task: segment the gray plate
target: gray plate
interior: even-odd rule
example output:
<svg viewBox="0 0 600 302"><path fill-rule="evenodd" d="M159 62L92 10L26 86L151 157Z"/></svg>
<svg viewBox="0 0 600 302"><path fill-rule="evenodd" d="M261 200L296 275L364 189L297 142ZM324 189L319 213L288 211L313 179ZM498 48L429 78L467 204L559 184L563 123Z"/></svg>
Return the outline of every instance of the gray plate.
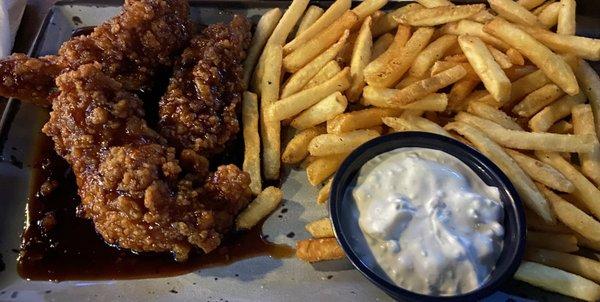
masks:
<svg viewBox="0 0 600 302"><path fill-rule="evenodd" d="M213 301L303 301L308 300L327 301L386 301L390 298L364 278L345 261L330 262L311 265L292 258L280 260L264 256L244 260L222 267L211 268L177 277L138 280L81 282L71 281L57 283L22 280L16 272L16 250L19 246L25 213L24 209L29 193L32 160L36 140L42 135L40 130L48 115L47 111L15 100L11 100L0 123L0 146L3 160L0 165L0 251L7 268L0 273L0 301L186 301L190 300ZM309 185L304 172L292 170L287 173L283 186L285 207L289 210L284 214L278 210L264 223L263 230L273 242L294 245L296 239L310 237L303 227L307 222L327 216L326 208L316 204L315 199L318 189ZM100 4L61 2L52 8L36 40L30 55L38 56L56 53L62 42L68 39L75 28L96 25L118 13L120 1L105 1ZM256 21L265 10L275 6L286 7L289 2L277 1L193 1L192 17L195 22L206 24L227 21L232 14L243 14ZM505 287L507 292L537 300L566 301L571 300L516 282L512 282ZM497 292L489 301L526 300ZM296 234L294 239L287 238L286 234L292 232Z"/></svg>

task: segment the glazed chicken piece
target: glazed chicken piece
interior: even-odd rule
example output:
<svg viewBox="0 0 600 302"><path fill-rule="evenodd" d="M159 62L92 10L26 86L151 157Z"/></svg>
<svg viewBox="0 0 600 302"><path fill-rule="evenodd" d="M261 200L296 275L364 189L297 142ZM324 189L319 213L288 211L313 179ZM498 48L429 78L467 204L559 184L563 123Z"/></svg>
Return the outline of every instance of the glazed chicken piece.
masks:
<svg viewBox="0 0 600 302"><path fill-rule="evenodd" d="M242 81L242 63L245 57L245 51L249 44L251 38L250 25L246 18L236 15L229 24L214 24L207 27L197 36L192 39L189 47L185 49L180 59L176 62L171 80L166 93L160 101L159 124L161 134L172 144L180 148L189 148L207 157L223 151L225 147L235 136L239 130L238 118L242 94L244 89Z"/></svg>
<svg viewBox="0 0 600 302"><path fill-rule="evenodd" d="M215 173L208 172L208 160L190 149L183 150L178 157L175 149L165 144L165 140L146 125L141 100L134 94L126 91L121 84L104 73L100 64L89 64L58 76L57 83L60 93L53 102L51 116L43 131L53 139L57 152L66 159L73 168L82 202L78 211L85 217L93 220L97 231L108 243L139 252L159 252L172 251L178 261L186 260L191 249L197 247L208 253L219 245L223 236L230 228L238 212L247 205L250 198L249 176L234 165L220 166Z"/></svg>

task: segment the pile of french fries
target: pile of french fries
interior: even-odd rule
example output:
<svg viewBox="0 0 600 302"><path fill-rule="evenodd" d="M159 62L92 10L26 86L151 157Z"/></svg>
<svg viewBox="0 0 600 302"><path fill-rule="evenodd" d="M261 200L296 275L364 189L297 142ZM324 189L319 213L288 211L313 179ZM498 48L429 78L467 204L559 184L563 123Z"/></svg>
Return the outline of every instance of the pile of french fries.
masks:
<svg viewBox="0 0 600 302"><path fill-rule="evenodd" d="M363 143L386 133L398 131L426 131L452 137L475 148L495 162L513 182L527 209L528 237L526 259L514 277L545 289L589 301L600 300L600 261L578 255L580 246L600 252L600 78L585 60L600 61L600 41L575 35L575 0L488 0L488 4L455 5L445 0L421 0L388 12L382 11L388 0L365 0L352 9L350 0L338 0L326 9L309 5L309 0L294 0L284 14L278 7L269 11L259 20L244 67L244 79L248 89L243 100L243 121L245 144L244 170L251 174L253 191L260 205L249 207L251 219L241 216L242 228L250 227L275 208L281 199L281 192L271 187L262 191L262 176L269 180L278 179L282 164L306 169L308 181L315 186L323 185L317 198L319 205L327 201L333 176L347 155ZM297 242L297 257L310 262L340 258L345 255L336 242L328 217L307 224L306 228L314 238ZM293 137L282 147L282 133L294 132Z"/></svg>

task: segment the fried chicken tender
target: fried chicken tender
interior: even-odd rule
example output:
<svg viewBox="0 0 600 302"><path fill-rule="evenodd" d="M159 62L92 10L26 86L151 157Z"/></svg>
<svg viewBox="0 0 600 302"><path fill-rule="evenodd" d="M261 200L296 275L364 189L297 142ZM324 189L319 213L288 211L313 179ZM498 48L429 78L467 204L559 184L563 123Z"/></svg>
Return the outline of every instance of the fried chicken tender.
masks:
<svg viewBox="0 0 600 302"><path fill-rule="evenodd" d="M206 158L191 150L183 150L178 156L175 149L166 145L165 140L146 124L141 100L134 94L125 90L120 83L103 72L99 63L80 66L77 70L64 73L58 77L56 82L60 92L52 104L53 110L43 131L53 139L57 152L67 160L73 168L82 202L78 212L86 218L92 219L98 232L108 243L139 252L159 252L172 251L178 261L186 260L191 249L198 246L205 252L213 251L230 228L239 211L246 206L250 199L249 176L234 165L220 166L214 174L209 172Z"/></svg>
<svg viewBox="0 0 600 302"><path fill-rule="evenodd" d="M159 118L160 133L172 144L181 148L188 148L207 156L213 155L222 151L227 144L233 139L239 130L238 116L240 108L241 96L244 89L242 81L242 63L245 57L245 50L249 45L251 38L250 25L246 18L236 15L229 24L214 24L207 27L197 36L192 39L189 47L185 49L180 59L176 62L173 75L166 93L160 101Z"/></svg>

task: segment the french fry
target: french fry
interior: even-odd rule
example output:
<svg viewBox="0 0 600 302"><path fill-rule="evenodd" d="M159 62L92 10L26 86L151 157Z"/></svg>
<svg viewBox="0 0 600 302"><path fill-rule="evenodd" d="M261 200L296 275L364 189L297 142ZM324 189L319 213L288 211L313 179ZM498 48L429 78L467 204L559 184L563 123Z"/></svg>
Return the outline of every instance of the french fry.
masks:
<svg viewBox="0 0 600 302"><path fill-rule="evenodd" d="M398 106L398 109L413 110L425 111L430 112L442 112L446 110L448 106L448 96L443 93L433 93L428 95L423 98L411 103L403 105Z"/></svg>
<svg viewBox="0 0 600 302"><path fill-rule="evenodd" d="M372 73L385 69L392 59L398 56L403 48L410 37L411 31L409 26L399 25L396 33L392 42L382 54L377 56L377 58L371 61L371 63L365 67L365 74L369 72L370 69Z"/></svg>
<svg viewBox="0 0 600 302"><path fill-rule="evenodd" d="M594 127L594 119L590 104L586 104L581 104L573 107L572 112L572 117L573 129L575 134L591 134L595 137L597 137ZM595 146L592 152L584 153L579 153L579 157L583 174L592 180L596 185L600 185L600 145L597 139Z"/></svg>
<svg viewBox="0 0 600 302"><path fill-rule="evenodd" d="M273 105L278 100L279 96L280 79L282 59L282 50L281 46L274 44L267 44L265 51L265 69L260 83L261 91L261 132L263 151L263 172L266 179L277 179L280 171L280 145L281 127L279 121L271 118L267 113L269 107Z"/></svg>
<svg viewBox="0 0 600 302"><path fill-rule="evenodd" d="M525 8L517 3L511 0L488 0L490 7L502 17L509 21L520 24L531 26L539 26L538 18Z"/></svg>
<svg viewBox="0 0 600 302"><path fill-rule="evenodd" d="M575 236L568 234L556 234L539 232L529 231L527 233L527 245L530 246L568 253L579 251L579 247L577 245L577 239ZM547 239L552 238L552 241Z"/></svg>
<svg viewBox="0 0 600 302"><path fill-rule="evenodd" d="M295 35L296 37L306 30L313 24L323 15L324 11L323 9L317 6L313 5L310 5L306 10L301 20L300 21Z"/></svg>
<svg viewBox="0 0 600 302"><path fill-rule="evenodd" d="M534 180L559 191L570 193L574 191L574 185L565 176L550 165L540 161L514 150L509 149L505 149L506 153L511 156L516 163ZM543 190L539 190L543 193Z"/></svg>
<svg viewBox="0 0 600 302"><path fill-rule="evenodd" d="M473 102L468 104L467 111L477 116L491 121L507 129L524 131L511 117L502 111L486 104L479 102Z"/></svg>
<svg viewBox="0 0 600 302"><path fill-rule="evenodd" d="M581 93L575 96L571 96L567 95L561 98L547 106L532 117L529 122L529 127L535 132L545 132L552 125L559 120L569 116L573 107L579 104L583 104L586 100L585 96ZM589 150L585 152L592 151Z"/></svg>
<svg viewBox="0 0 600 302"><path fill-rule="evenodd" d="M420 76L412 76L410 75L405 77L393 87L396 89L402 89L414 83L422 80L428 77L426 76L428 75Z"/></svg>
<svg viewBox="0 0 600 302"><path fill-rule="evenodd" d="M333 178L330 178L326 183L319 191L317 198L317 203L322 204L326 203L329 198L331 189Z"/></svg>
<svg viewBox="0 0 600 302"><path fill-rule="evenodd" d="M467 4L469 5L449 6L439 6L430 8L426 8L408 12L394 17L398 23L414 26L435 26L468 18L476 14L485 9L485 4Z"/></svg>
<svg viewBox="0 0 600 302"><path fill-rule="evenodd" d="M309 163L306 169L308 180L311 185L315 186L319 184L335 173L338 169L348 154L336 154L328 156L317 157Z"/></svg>
<svg viewBox="0 0 600 302"><path fill-rule="evenodd" d="M373 37L378 37L393 30L397 28L398 22L394 18L394 16L401 15L408 11L416 10L424 7L417 3L410 3L391 12L375 20L374 21L371 29Z"/></svg>
<svg viewBox="0 0 600 302"><path fill-rule="evenodd" d="M443 59L446 61L460 63L467 62L468 60L465 54L464 53L460 53L462 54L459 54L447 56Z"/></svg>
<svg viewBox="0 0 600 302"><path fill-rule="evenodd" d="M320 261L340 259L346 256L344 252L337 242L335 238L320 238L318 239L309 239L301 240L297 242L296 253L296 257L302 260L309 262L316 262Z"/></svg>
<svg viewBox="0 0 600 302"><path fill-rule="evenodd" d="M275 28L267 43L268 44L283 46L285 43L289 35L295 26L302 16L309 3L309 0L293 0L281 18L279 22Z"/></svg>
<svg viewBox="0 0 600 302"><path fill-rule="evenodd" d="M469 17L468 20L474 21L480 23L486 23L494 19L495 16L488 10L486 9L487 10L483 10Z"/></svg>
<svg viewBox="0 0 600 302"><path fill-rule="evenodd" d="M380 134L372 130L363 129L339 134L322 134L314 138L309 144L308 149L310 154L314 156L326 156L338 154L345 154L352 151L364 143L379 136Z"/></svg>
<svg viewBox="0 0 600 302"><path fill-rule="evenodd" d="M521 79L521 78L539 70L535 66L531 65L521 65L515 64L513 67L508 69L504 70L505 73L509 79L509 80L514 81ZM508 54L508 49L507 52Z"/></svg>
<svg viewBox="0 0 600 302"><path fill-rule="evenodd" d="M572 123L570 123L564 120L561 120L551 126L548 130L548 132L562 134L572 134L573 132L573 127Z"/></svg>
<svg viewBox="0 0 600 302"><path fill-rule="evenodd" d="M308 89L319 85L325 82L333 77L337 74L342 70L338 63L334 60L330 61L301 89L303 90Z"/></svg>
<svg viewBox="0 0 600 302"><path fill-rule="evenodd" d="M451 2L446 0L417 0L418 3L425 7L430 8L444 6L451 6L455 5Z"/></svg>
<svg viewBox="0 0 600 302"><path fill-rule="evenodd" d="M513 65L508 56L499 50L494 47L490 45L486 45L488 49L492 55L494 59L499 65L502 69L507 69L512 67Z"/></svg>
<svg viewBox="0 0 600 302"><path fill-rule="evenodd" d="M587 62L583 60L579 60L579 64L577 70L576 68L577 77L589 101L594 117L595 124L596 134L600 141L600 78L594 70Z"/></svg>
<svg viewBox="0 0 600 302"><path fill-rule="evenodd" d="M529 229L542 232L546 232L562 234L572 234L573 231L560 222L554 224L550 224L546 222L536 214L532 211L526 208L525 213L528 230ZM580 242L579 237L578 239L578 245Z"/></svg>
<svg viewBox="0 0 600 302"><path fill-rule="evenodd" d="M600 286L589 280L574 274L566 272L562 270L531 262L523 261L515 274L514 278L544 289L554 292L588 301L597 301L600 297Z"/></svg>
<svg viewBox="0 0 600 302"><path fill-rule="evenodd" d="M344 113L337 116L327 121L327 133L339 134L360 129L365 129L380 125L382 124L381 118L388 116L396 116L400 114L400 110L383 108L368 108L362 110Z"/></svg>
<svg viewBox="0 0 600 302"><path fill-rule="evenodd" d="M581 276L587 278L596 282L600 282L600 262L584 257L561 252L553 251L544 249L528 248L526 251L525 258L530 261L561 269Z"/></svg>
<svg viewBox="0 0 600 302"><path fill-rule="evenodd" d="M243 170L249 174L251 180L250 187L253 194L257 195L262 191L262 187L260 161L260 140L258 124L259 124L259 108L256 94L247 91L243 93L242 110L242 119L244 143L244 153Z"/></svg>
<svg viewBox="0 0 600 302"><path fill-rule="evenodd" d="M325 98L301 113L297 117L293 119L290 125L298 130L302 130L313 127L326 121L345 111L347 104L347 98L339 92L334 92L334 93Z"/></svg>
<svg viewBox="0 0 600 302"><path fill-rule="evenodd" d="M507 55L510 62L515 65L519 65L520 66L525 64L525 62L524 58L517 50L513 48L509 48L506 52L506 56Z"/></svg>
<svg viewBox="0 0 600 302"><path fill-rule="evenodd" d="M560 88L554 84L547 84L529 94L520 102L513 107L512 112L520 116L525 117L530 117L537 113L545 107L561 97L564 96L564 92Z"/></svg>
<svg viewBox="0 0 600 302"><path fill-rule="evenodd" d="M365 79L368 84L372 86L383 87L390 87L398 81L411 66L419 52L428 44L434 32L434 28L420 28L415 31L411 37L402 48L396 49L395 45L390 47L380 58L387 54L392 50L396 50L397 56L392 57L391 59L382 65L379 64L379 59L370 63L364 70Z"/></svg>
<svg viewBox="0 0 600 302"><path fill-rule="evenodd" d="M449 69L458 65L461 65L467 72L467 76L466 74L465 79L469 78L467 79L479 80L479 77L468 62L460 63L462 62L442 61L436 61L430 69L430 76L433 76L439 74L440 72L445 71Z"/></svg>
<svg viewBox="0 0 600 302"><path fill-rule="evenodd" d="M383 123L397 131L421 131L433 133L445 136L450 137L450 134L439 125L425 118L413 115L407 115L402 117L386 117L382 118Z"/></svg>
<svg viewBox="0 0 600 302"><path fill-rule="evenodd" d="M576 234L577 239L580 246L585 247L592 250L597 252L600 251L600 241L593 241L586 238L580 235L578 235Z"/></svg>
<svg viewBox="0 0 600 302"><path fill-rule="evenodd" d="M264 189L239 215L236 220L236 229L250 229L270 213L278 207L283 197L283 193L280 189L271 186Z"/></svg>
<svg viewBox="0 0 600 302"><path fill-rule="evenodd" d="M309 154L308 149L308 145L313 138L317 136L326 132L324 126L318 126L301 131L294 136L288 143L285 148L282 154L282 162L288 164L296 164L302 161Z"/></svg>
<svg viewBox="0 0 600 302"><path fill-rule="evenodd" d="M543 4L545 0L518 0L517 3L523 7L528 10L531 10Z"/></svg>
<svg viewBox="0 0 600 302"><path fill-rule="evenodd" d="M464 110L467 104L464 100L465 100L468 95L478 86L481 81L477 78L478 79L473 79L469 77L466 77L453 84L450 92L448 96L448 108L452 111L457 111Z"/></svg>
<svg viewBox="0 0 600 302"><path fill-rule="evenodd" d="M245 86L248 87L252 72L259 58L261 52L270 36L273 32L279 20L281 19L282 13L279 8L275 8L268 11L260 18L253 35L250 46L247 52L247 55L243 65L244 79Z"/></svg>
<svg viewBox="0 0 600 302"><path fill-rule="evenodd" d="M465 112L460 112L455 116L455 120L464 122L478 128L489 136L499 144L505 147L528 150L536 150L566 152L589 152L594 147L594 141L592 135L565 135L550 133L536 133L523 131L519 131L507 129L493 122L470 114Z"/></svg>
<svg viewBox="0 0 600 302"><path fill-rule="evenodd" d="M568 179L572 182L576 189L572 194L589 209L596 218L600 218L600 190L596 187L580 172L556 152L546 152L536 151L535 153L539 160L551 165L563 174Z"/></svg>
<svg viewBox="0 0 600 302"><path fill-rule="evenodd" d="M509 102L502 104L505 107L509 107L516 102L522 99L534 91L546 85L551 83L550 79L545 75L543 71L538 70L519 79L513 82L511 86L511 96Z"/></svg>
<svg viewBox="0 0 600 302"><path fill-rule="evenodd" d="M582 236L594 241L600 241L600 223L580 209L565 200L547 188L542 185L538 187L550 202L558 220Z"/></svg>
<svg viewBox="0 0 600 302"><path fill-rule="evenodd" d="M398 108L416 101L438 90L454 83L466 76L467 72L461 65L458 65L435 75L429 78L414 83L401 90L384 88L380 88L369 86L365 87L363 91L363 96L366 103L379 107L394 108Z"/></svg>
<svg viewBox="0 0 600 302"><path fill-rule="evenodd" d="M371 58L370 61L374 61L376 59L388 49L394 40L394 36L388 33L382 35L375 41L373 45Z"/></svg>
<svg viewBox="0 0 600 302"><path fill-rule="evenodd" d="M510 99L511 89L511 83L486 46L479 38L472 36L460 36L458 40L461 48L467 57L468 61L483 83L486 88L495 99L502 103L506 102Z"/></svg>
<svg viewBox="0 0 600 302"><path fill-rule="evenodd" d="M424 77L432 65L437 61L443 57L446 51L456 44L458 38L454 35L444 35L431 43L426 47L418 54L408 72L409 76L418 77Z"/></svg>
<svg viewBox="0 0 600 302"><path fill-rule="evenodd" d="M558 17L557 30L557 34L564 35L574 35L576 28L576 0L560 0L560 8Z"/></svg>
<svg viewBox="0 0 600 302"><path fill-rule="evenodd" d="M350 71L347 67L328 81L309 89L303 90L295 94L276 102L269 107L267 114L272 120L280 121L292 117L309 108L324 98L337 91L343 91L350 87Z"/></svg>
<svg viewBox="0 0 600 302"><path fill-rule="evenodd" d="M352 10L359 18L359 20L363 20L383 7L387 4L388 0L364 0L357 6L353 9Z"/></svg>
<svg viewBox="0 0 600 302"><path fill-rule="evenodd" d="M285 98L298 92L330 61L333 60L343 47L348 39L349 32L347 29L339 40L325 51L292 75L289 78L282 88L281 94L281 98Z"/></svg>
<svg viewBox="0 0 600 302"><path fill-rule="evenodd" d="M313 221L306 225L306 230L310 233L313 238L322 238L335 237L331 223L328 217Z"/></svg>
<svg viewBox="0 0 600 302"><path fill-rule="evenodd" d="M547 0L549 1L545 1L544 4L543 4L532 10L532 13L537 16L548 6L554 3L556 3L556 0Z"/></svg>
<svg viewBox="0 0 600 302"><path fill-rule="evenodd" d="M284 58L283 63L284 68L288 71L293 72L297 71L311 61L326 49L333 44L342 36L345 31L353 27L359 20L358 16L351 11L346 11L342 16L338 18L331 24L319 32L320 33L304 43L298 45L298 47Z"/></svg>
<svg viewBox="0 0 600 302"><path fill-rule="evenodd" d="M460 35L467 35L474 36L478 37L486 43L493 46L498 48L501 50L507 50L510 46L501 40L487 33L483 30L484 26L483 24L470 20L466 19L458 22L454 31L453 30L453 34Z"/></svg>
<svg viewBox="0 0 600 302"><path fill-rule="evenodd" d="M499 18L498 17L484 26L484 30L509 44L532 62L543 71L545 75L570 95L576 95L579 91L579 86L571 68L562 57L558 56L530 35L516 26ZM515 3L509 0L501 0L513 3Z"/></svg>
<svg viewBox="0 0 600 302"><path fill-rule="evenodd" d="M346 12L348 11L351 5L351 0L336 0L323 14L322 16L305 30L304 30L291 41L286 44L283 49L285 54L288 54L294 51L302 45L321 33L330 26ZM340 36L344 32L340 31Z"/></svg>
<svg viewBox="0 0 600 302"><path fill-rule="evenodd" d="M582 58L595 61L600 60L600 40L590 38L571 35L563 35L557 34L545 29L532 27L520 26L521 29L529 34L550 49L557 52L572 54Z"/></svg>
<svg viewBox="0 0 600 302"><path fill-rule="evenodd" d="M550 224L555 224L556 220L551 210L547 200L541 194L533 182L511 157L495 142L482 132L474 127L462 122L452 122L443 127L447 130L452 130L457 132L468 139L477 149L492 160L510 179L527 207L534 211L540 217L546 222Z"/></svg>
<svg viewBox="0 0 600 302"><path fill-rule="evenodd" d="M549 29L556 25L557 25L558 21L559 12L561 7L560 3L556 2L547 6L539 13L538 18L539 22L543 25L544 28Z"/></svg>
<svg viewBox="0 0 600 302"><path fill-rule="evenodd" d="M371 58L372 42L372 37L370 29L371 25L371 18L367 16L361 27L353 48L350 66L352 81L351 87L346 92L349 102L356 102L359 98L365 85L364 72L363 74L364 69L369 63Z"/></svg>

